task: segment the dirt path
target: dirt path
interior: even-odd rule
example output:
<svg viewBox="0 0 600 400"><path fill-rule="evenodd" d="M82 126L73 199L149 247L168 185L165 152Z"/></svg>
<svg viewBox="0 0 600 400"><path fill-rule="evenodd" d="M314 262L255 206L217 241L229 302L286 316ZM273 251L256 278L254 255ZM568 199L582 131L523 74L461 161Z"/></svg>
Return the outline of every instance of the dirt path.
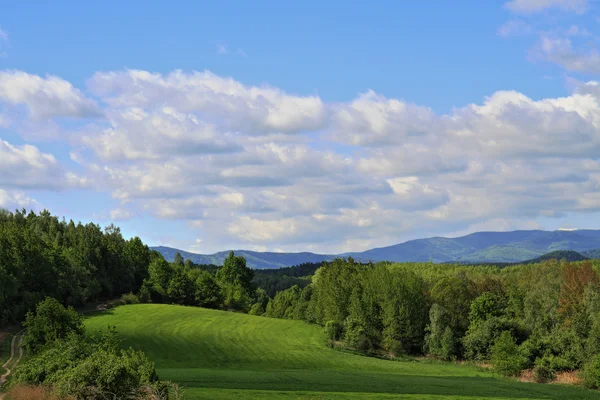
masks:
<svg viewBox="0 0 600 400"><path fill-rule="evenodd" d="M17 366L21 359L23 355L23 349L21 346L23 337L22 331L13 336L11 343L11 351L10 358L2 366L6 371L0 378L0 389L10 375L12 371L9 366L15 357L18 350L18 356L12 366L13 370ZM5 394L0 394L0 400L4 399Z"/></svg>

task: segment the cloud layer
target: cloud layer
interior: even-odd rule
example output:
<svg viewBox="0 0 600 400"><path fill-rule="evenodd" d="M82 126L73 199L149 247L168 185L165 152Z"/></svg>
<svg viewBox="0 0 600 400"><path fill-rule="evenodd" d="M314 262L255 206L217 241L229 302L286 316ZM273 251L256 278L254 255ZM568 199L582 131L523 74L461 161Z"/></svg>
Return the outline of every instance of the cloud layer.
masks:
<svg viewBox="0 0 600 400"><path fill-rule="evenodd" d="M314 95L291 94L270 86L254 87L207 71L160 74L137 70L99 72L90 79L88 88L79 89L61 78L37 76L18 71L0 71L0 107L26 106L28 113L12 114L21 120L10 122L24 127L29 120L49 119L59 131L62 144L70 149L72 163L58 159L38 145L15 145L0 140L0 206L28 206L36 203L25 192L32 189L59 190L90 187L107 192L122 205L102 211L116 221L144 216L157 219L185 221L198 234L189 238L211 249L230 247L338 252L397 242L401 238L433 233L464 232L475 229L505 229L537 226L538 218L554 218L570 213L591 213L600 209L600 86L594 82L579 82L567 97L534 100L517 91L498 91L481 102L460 107L447 114L436 114L430 108L368 91L346 102L329 103ZM76 118L81 122L64 121L64 117Z"/></svg>

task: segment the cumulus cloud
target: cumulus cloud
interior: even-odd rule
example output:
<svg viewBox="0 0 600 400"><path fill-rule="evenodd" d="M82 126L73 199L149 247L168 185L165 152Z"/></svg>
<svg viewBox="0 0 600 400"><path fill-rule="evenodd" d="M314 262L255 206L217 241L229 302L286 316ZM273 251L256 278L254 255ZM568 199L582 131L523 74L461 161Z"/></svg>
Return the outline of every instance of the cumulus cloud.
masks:
<svg viewBox="0 0 600 400"><path fill-rule="evenodd" d="M278 88L249 86L208 72L157 74L141 71L109 71L96 74L90 82L105 117L72 131L70 157L77 165L77 172L65 171L52 156L36 148L13 146L3 142L0 151L0 185L19 188L36 187L46 182L60 182L59 187L93 187L110 193L122 204L109 213L112 220L130 219L141 213L160 219L186 221L206 251L234 247L333 252L363 250L357 247L391 244L410 237L468 231L480 227L509 227L536 226L538 218L552 218L573 212L597 212L600 196L600 84L576 82L573 93L557 98L533 99L517 91L498 91L479 102L458 107L446 114L437 114L428 107L368 91L344 102L326 103L317 97L293 96Z"/></svg>
<svg viewBox="0 0 600 400"><path fill-rule="evenodd" d="M140 108L131 108L107 112L107 124L94 127L87 127L81 137L82 144L92 149L105 160L126 160L155 159L178 155L228 153L240 151L242 147L234 141L233 134L218 132L215 127L200 120L193 115L180 113L170 107L165 107L150 113Z"/></svg>
<svg viewBox="0 0 600 400"><path fill-rule="evenodd" d="M350 103L338 107L334 114L336 136L354 145L379 145L394 142L400 142L410 136L420 136L430 134L434 129L434 114L430 109L411 104L395 99L388 99L370 90Z"/></svg>
<svg viewBox="0 0 600 400"><path fill-rule="evenodd" d="M534 56L545 61L554 63L564 68L569 71L578 72L591 73L595 74L600 73L600 52L594 47L585 46L577 47L574 45L573 40L566 36L553 36L542 34L539 43L533 50Z"/></svg>
<svg viewBox="0 0 600 400"><path fill-rule="evenodd" d="M514 12L524 14L531 14L554 8L564 11L573 12L580 14L586 11L588 7L588 0L511 0L506 3L505 7Z"/></svg>
<svg viewBox="0 0 600 400"><path fill-rule="evenodd" d="M36 189L46 189L55 190L70 187L78 187L85 186L88 179L66 171L62 167L53 155L40 151L37 147L27 144L20 146L15 146L5 141L0 140L0 187L7 188Z"/></svg>
<svg viewBox="0 0 600 400"><path fill-rule="evenodd" d="M44 78L37 75L30 74L20 71L6 71L0 71L0 103L12 105L25 105L34 119L45 119L55 117L97 117L102 113L94 101L87 98L69 82L51 75Z"/></svg>
<svg viewBox="0 0 600 400"><path fill-rule="evenodd" d="M243 85L231 78L224 78L207 71L188 73L177 71L164 75L137 70L128 70L121 72L108 72L96 73L90 81L90 88L98 95L103 96L108 103L116 107L137 107L154 109L158 107L171 107L181 113L194 113L205 122L218 124L229 130L242 130L247 133L255 134L276 133L294 133L317 130L323 127L326 121L326 108L318 96L300 96L290 95L279 89L266 86L260 87Z"/></svg>
<svg viewBox="0 0 600 400"><path fill-rule="evenodd" d="M24 192L20 191L9 191L4 189L0 189L0 208L9 210L26 208L24 209L34 209L38 208L38 203L33 199L27 196Z"/></svg>

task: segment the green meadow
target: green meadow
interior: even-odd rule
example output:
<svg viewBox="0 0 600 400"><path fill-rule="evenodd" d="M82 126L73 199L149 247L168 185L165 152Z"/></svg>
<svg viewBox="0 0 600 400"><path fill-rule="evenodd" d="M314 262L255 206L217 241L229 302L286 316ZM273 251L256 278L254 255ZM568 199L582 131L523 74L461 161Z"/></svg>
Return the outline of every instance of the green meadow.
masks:
<svg viewBox="0 0 600 400"><path fill-rule="evenodd" d="M115 325L124 346L143 350L154 360L161 379L177 382L184 388L186 399L262 399L266 398L291 399L434 399L452 400L469 399L600 399L600 393L572 386L523 383L502 378L488 371L465 365L438 363L418 360L390 361L337 351L326 346L321 328L301 321L275 319L193 307L153 304L139 304L119 307L108 311L88 316L85 321L88 332L94 334Z"/></svg>

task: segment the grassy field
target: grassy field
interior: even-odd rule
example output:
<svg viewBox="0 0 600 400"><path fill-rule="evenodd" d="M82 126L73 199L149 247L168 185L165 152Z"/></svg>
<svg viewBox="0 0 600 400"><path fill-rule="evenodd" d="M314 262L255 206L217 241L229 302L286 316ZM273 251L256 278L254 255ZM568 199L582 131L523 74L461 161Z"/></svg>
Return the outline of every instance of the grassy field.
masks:
<svg viewBox="0 0 600 400"><path fill-rule="evenodd" d="M198 308L166 305L129 305L88 316L85 321L89 333L101 331L109 325L115 325L125 345L144 350L156 363L160 378L180 383L184 387L187 399L260 399L269 398L292 399L439 399L449 400L468 399L600 399L600 393L570 386L523 383L499 378L490 372L467 366L432 363L424 361L388 361L335 351L325 345L321 328L298 321L280 320Z"/></svg>

